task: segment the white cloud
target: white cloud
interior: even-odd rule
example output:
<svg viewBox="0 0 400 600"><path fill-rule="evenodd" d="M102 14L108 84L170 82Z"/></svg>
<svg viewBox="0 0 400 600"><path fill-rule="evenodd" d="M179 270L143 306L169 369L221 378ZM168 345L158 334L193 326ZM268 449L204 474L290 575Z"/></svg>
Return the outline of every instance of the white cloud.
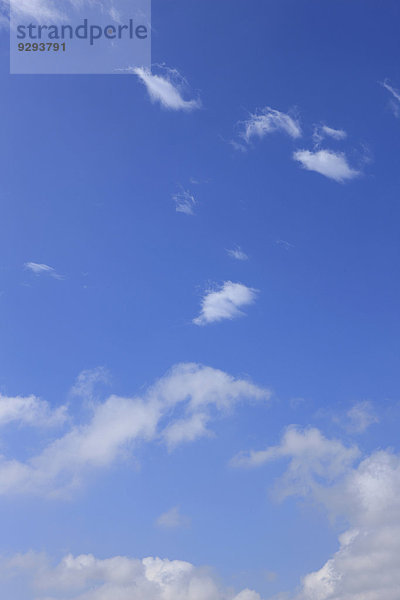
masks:
<svg viewBox="0 0 400 600"><path fill-rule="evenodd" d="M251 114L249 119L243 123L244 128L242 136L246 142L250 142L253 137L263 138L266 135L278 131L283 132L295 139L301 137L302 134L300 125L298 121L287 114L284 113L266 106L265 108L257 113Z"/></svg>
<svg viewBox="0 0 400 600"><path fill-rule="evenodd" d="M199 316L192 321L197 325L204 325L225 319L233 319L244 315L240 308L254 303L257 295L257 290L248 287L242 284L226 281L219 289L207 291L201 302L201 312Z"/></svg>
<svg viewBox="0 0 400 600"><path fill-rule="evenodd" d="M317 429L300 430L292 427L284 435L281 444L263 451L239 456L236 461L247 466L256 466L278 458L290 459L289 466L278 485L281 497L292 495L304 496L324 506L332 517L338 517L347 521L347 530L339 536L339 549L320 569L304 577L301 592L295 596L296 600L398 600L400 583L400 456L387 451L378 451L360 461L361 452L355 447L347 447L339 441L326 439Z"/></svg>
<svg viewBox="0 0 400 600"><path fill-rule="evenodd" d="M285 240L280 239L275 241L276 245L277 245L283 248L287 251L288 251L292 248L294 248L294 245L289 242Z"/></svg>
<svg viewBox="0 0 400 600"><path fill-rule="evenodd" d="M254 468L279 459L290 459L290 463L287 471L278 488L279 496L283 498L293 493L300 493L305 494L314 488L314 480L320 478L327 482L333 481L345 472L359 455L359 450L355 447L346 447L340 442L336 440L329 440L322 435L318 429L312 428L302 430L292 426L287 429L279 445L270 447L265 450L239 453L231 462L233 466L249 468Z"/></svg>
<svg viewBox="0 0 400 600"><path fill-rule="evenodd" d="M176 211L188 215L194 215L194 209L197 203L194 196L190 192L185 190L181 190L172 196L172 198L175 203Z"/></svg>
<svg viewBox="0 0 400 600"><path fill-rule="evenodd" d="M185 561L154 558L137 559L120 556L107 559L98 559L91 554L76 556L68 555L53 567L46 555L32 552L24 555L17 555L0 563L0 572L3 578L18 580L19 586L23 583L28 594L35 593L35 597L42 600L108 600L112 599L125 600L262 600L257 593L247 589L237 594L223 587L207 568L199 568Z"/></svg>
<svg viewBox="0 0 400 600"><path fill-rule="evenodd" d="M176 365L140 397L128 398L112 395L103 402L91 403L91 415L87 421L72 424L67 432L24 462L0 456L0 494L32 494L50 496L68 495L74 488L80 485L86 473L91 469L106 468L132 451L136 444L161 440L171 448L180 443L192 441L211 433L205 425L233 408L237 403L249 400L266 401L270 393L243 379L235 379L226 373L210 367L190 363ZM191 425L199 421L202 427Z"/></svg>
<svg viewBox="0 0 400 600"><path fill-rule="evenodd" d="M201 103L199 99L185 100L183 96L187 87L187 83L177 70L164 68L164 75L152 74L150 70L139 67L132 70L138 76L140 80L145 86L152 102L159 102L164 108L178 111L180 110L188 112L201 108Z"/></svg>
<svg viewBox="0 0 400 600"><path fill-rule="evenodd" d="M396 117L400 117L400 91L399 91L395 88L389 84L387 80L386 80L380 84L386 89L386 90L390 92L391 96L392 96L390 105L394 114Z"/></svg>
<svg viewBox="0 0 400 600"><path fill-rule="evenodd" d="M66 407L63 406L53 410L48 403L34 396L23 397L19 396L15 397L9 397L0 394L0 427L14 422L38 427L49 427L61 424L66 420Z"/></svg>
<svg viewBox="0 0 400 600"><path fill-rule="evenodd" d="M360 172L350 167L347 161L345 154L340 152L336 153L329 150L319 150L314 152L306 150L298 150L293 154L293 158L300 163L305 169L319 173L338 182L343 182L354 178L360 175Z"/></svg>
<svg viewBox="0 0 400 600"><path fill-rule="evenodd" d="M48 20L54 21L60 19L62 16L62 12L58 9L54 9L54 4L50 4L47 0L13 0L13 9L16 15L25 18L32 18L38 20ZM0 0L0 9L6 14L8 14L8 10L10 5L9 0ZM64 4L68 4L68 2Z"/></svg>
<svg viewBox="0 0 400 600"><path fill-rule="evenodd" d="M80 373L74 385L71 390L71 394L82 398L88 401L92 401L94 398L95 387L102 383L105 384L109 383L110 377L108 371L103 367L96 367L98 368L85 370Z"/></svg>
<svg viewBox="0 0 400 600"><path fill-rule="evenodd" d="M330 127L326 125L321 125L314 128L313 139L316 144L319 144L324 138L329 137L338 141L342 141L342 140L346 139L347 135L346 131L339 129L335 129Z"/></svg>
<svg viewBox="0 0 400 600"><path fill-rule="evenodd" d="M350 432L357 433L364 433L371 425L380 422L374 410L373 405L370 401L363 401L354 405L347 413L347 420L348 418L347 428Z"/></svg>
<svg viewBox="0 0 400 600"><path fill-rule="evenodd" d="M24 263L24 267L32 272L37 276L42 275L48 275L56 279L63 279L63 277L57 273L55 269L48 265L39 263L31 262Z"/></svg>
<svg viewBox="0 0 400 600"><path fill-rule="evenodd" d="M190 525L190 518L180 513L180 509L177 505L159 516L156 522L157 526L166 529L174 529L185 528Z"/></svg>
<svg viewBox="0 0 400 600"><path fill-rule="evenodd" d="M240 261L244 261L248 260L248 256L245 252L244 253L240 247L237 247L233 249L227 249L226 251L227 253L230 257Z"/></svg>

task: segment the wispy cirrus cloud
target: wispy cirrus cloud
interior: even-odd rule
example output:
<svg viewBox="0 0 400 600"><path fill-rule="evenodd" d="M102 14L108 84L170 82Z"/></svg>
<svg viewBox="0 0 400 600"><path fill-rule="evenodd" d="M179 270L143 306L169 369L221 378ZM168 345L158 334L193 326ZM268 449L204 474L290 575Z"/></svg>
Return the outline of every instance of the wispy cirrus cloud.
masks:
<svg viewBox="0 0 400 600"><path fill-rule="evenodd" d="M61 19L63 15L62 7L66 7L70 8L73 4L69 0L59 3L59 7L55 8L55 5L47 0L13 0L13 8L14 14L24 18L31 18L38 21L41 20L50 20L52 21ZM9 0L0 0L0 12L8 19L10 4Z"/></svg>
<svg viewBox="0 0 400 600"><path fill-rule="evenodd" d="M193 320L193 323L200 326L226 319L231 320L243 316L242 307L250 305L254 303L258 294L258 290L248 287L243 284L226 281L218 288L206 292L201 302L201 310L200 315Z"/></svg>
<svg viewBox="0 0 400 600"><path fill-rule="evenodd" d="M304 169L316 172L326 177L334 180L340 183L353 179L360 176L361 172L351 167L348 162L346 155L342 152L336 152L329 150L322 149L317 151L301 150L296 151L293 155L294 160L300 163Z"/></svg>
<svg viewBox="0 0 400 600"><path fill-rule="evenodd" d="M193 194L187 190L181 189L172 196L175 206L176 212L182 213L190 216L195 214L195 209L197 202Z"/></svg>
<svg viewBox="0 0 400 600"><path fill-rule="evenodd" d="M230 589L224 588L210 569L196 567L187 561L162 559L150 557L142 559L137 559L124 556L117 556L106 559L99 559L90 554L76 556L66 555L59 563L54 565L46 554L42 553L29 552L0 560L0 579L15 582L18 590L22 588L28 598L45 595L46 600L108 600L112 599L129 600L261 600L259 594L246 588L238 594Z"/></svg>
<svg viewBox="0 0 400 600"><path fill-rule="evenodd" d="M62 275L58 274L56 270L52 267L46 264L32 262L28 262L24 264L25 269L30 271L36 275L48 275L56 279L61 280L65 278Z"/></svg>
<svg viewBox="0 0 400 600"><path fill-rule="evenodd" d="M381 84L391 95L390 103L389 104L391 109L393 113L396 118L400 118L400 91L392 86L388 81L389 80L384 80Z"/></svg>
<svg viewBox="0 0 400 600"><path fill-rule="evenodd" d="M320 144L322 140L327 137L333 139L337 141L341 141L347 138L347 133L342 129L335 129L323 124L315 127L314 129L313 138L315 144Z"/></svg>
<svg viewBox="0 0 400 600"><path fill-rule="evenodd" d="M248 255L238 246L234 248L226 250L227 254L232 258L236 260L243 261L245 261L249 259Z"/></svg>
<svg viewBox="0 0 400 600"><path fill-rule="evenodd" d="M132 70L145 86L150 98L152 102L157 102L164 108L169 110L189 112L201 108L201 103L200 99L192 99L188 100L183 97L189 92L187 82L176 69L172 69L165 67L161 67L163 74L154 74L148 69L139 67Z"/></svg>
<svg viewBox="0 0 400 600"><path fill-rule="evenodd" d="M300 125L298 120L285 113L267 106L263 109L255 113L251 114L249 118L245 122L240 124L242 128L241 137L248 143L254 138L262 138L269 134L276 132L283 132L295 139L301 137L302 133Z"/></svg>
<svg viewBox="0 0 400 600"><path fill-rule="evenodd" d="M82 482L89 471L108 468L118 459L140 444L161 441L171 449L182 443L192 442L211 433L209 425L217 415L223 415L239 403L249 400L267 401L270 396L270 392L242 379L236 379L223 371L192 363L178 364L140 396L134 397L109 396L105 401L92 402L86 407L90 410L89 417L75 421L70 417L67 428L62 435L32 454L24 461L0 455L0 495L30 494L55 497L68 495ZM19 424L26 422L36 426L67 414L65 406L52 412L42 400L24 399L4 400L0 405L0 426L9 423ZM201 422L202 427L193 427L194 422Z"/></svg>

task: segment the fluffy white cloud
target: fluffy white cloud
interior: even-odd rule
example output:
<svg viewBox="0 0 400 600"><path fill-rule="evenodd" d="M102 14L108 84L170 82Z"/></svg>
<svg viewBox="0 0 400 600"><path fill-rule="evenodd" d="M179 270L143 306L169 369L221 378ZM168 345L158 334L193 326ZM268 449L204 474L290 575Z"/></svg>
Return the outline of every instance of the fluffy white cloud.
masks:
<svg viewBox="0 0 400 600"><path fill-rule="evenodd" d="M40 275L45 274L50 276L56 279L63 279L63 277L57 273L55 269L49 265L38 263L32 262L28 262L23 266L28 270L29 270L36 275Z"/></svg>
<svg viewBox="0 0 400 600"><path fill-rule="evenodd" d="M345 154L340 152L336 153L329 150L322 149L317 151L301 150L296 151L293 155L293 157L296 161L300 162L303 168L319 173L338 182L344 182L360 175L360 172L350 167L347 161Z"/></svg>
<svg viewBox="0 0 400 600"><path fill-rule="evenodd" d="M62 495L68 493L80 484L87 470L108 467L139 443L161 440L171 448L181 443L195 440L202 436L210 434L206 424L244 400L267 400L270 392L242 379L237 379L217 369L191 363L176 365L141 397L128 398L112 395L103 402L90 402L91 415L88 422L72 424L67 432L25 462L0 456L0 494L17 494Z"/></svg>
<svg viewBox="0 0 400 600"><path fill-rule="evenodd" d="M270 447L264 450L243 452L234 457L231 462L233 466L249 468L258 467L269 462L285 458L290 460L289 466L277 489L279 497L283 498L291 494L298 493L305 494L315 490L315 481L321 479L327 483L335 480L348 470L359 455L359 450L355 447L346 447L338 440L329 440L322 435L318 429L311 428L304 431L292 426L287 429L279 445Z"/></svg>
<svg viewBox="0 0 400 600"><path fill-rule="evenodd" d="M183 95L187 86L186 82L178 72L178 71L164 68L164 75L152 74L150 70L143 68L134 68L133 71L145 86L152 102L159 102L164 108L178 111L180 110L189 112L201 108L201 103L199 99L185 100Z"/></svg>
<svg viewBox="0 0 400 600"><path fill-rule="evenodd" d="M253 137L263 138L266 135L278 131L283 132L293 138L299 138L302 134L300 125L298 121L287 114L266 106L265 108L257 113L251 114L249 119L243 123L244 128L242 136L246 142L250 142Z"/></svg>
<svg viewBox="0 0 400 600"><path fill-rule="evenodd" d="M58 425L64 422L66 418L66 407L62 406L56 409L52 409L48 403L34 396L23 397L19 396L15 397L9 397L0 394L0 427L15 422L37 427L46 427Z"/></svg>
<svg viewBox="0 0 400 600"><path fill-rule="evenodd" d="M189 517L182 515L178 506L175 506L166 512L160 515L157 519L156 524L160 527L166 529L176 529L189 526L191 521Z"/></svg>
<svg viewBox="0 0 400 600"><path fill-rule="evenodd" d="M291 494L307 497L323 505L332 516L346 519L349 528L339 537L339 549L320 569L304 577L301 592L295 596L296 600L398 600L400 584L400 456L387 451L378 451L360 461L360 453L356 447L347 447L337 440L328 440L316 429L301 430L291 427L285 434L280 445L262 451L239 456L237 463L247 466L256 466L278 458L285 458L290 460L288 469L278 484L281 498Z"/></svg>
<svg viewBox="0 0 400 600"><path fill-rule="evenodd" d="M248 256L245 252L244 253L240 247L236 247L236 248L227 250L227 253L230 257L240 261L244 261L248 260Z"/></svg>
<svg viewBox="0 0 400 600"><path fill-rule="evenodd" d="M34 593L37 600L190 600L262 600L258 594L248 589L242 591L237 595L233 592L222 587L207 568L198 568L188 562L156 558L135 559L119 556L102 560L91 555L67 556L58 564L53 567L47 557L42 554L29 553L24 555L18 555L0 562L0 574L4 577L19 579L19 584L24 583L27 590Z"/></svg>
<svg viewBox="0 0 400 600"><path fill-rule="evenodd" d="M257 295L257 290L246 286L240 283L234 283L227 280L219 289L207 291L201 302L201 312L199 316L192 321L197 325L204 325L225 319L233 319L241 316L244 314L239 308L254 303Z"/></svg>
<svg viewBox="0 0 400 600"><path fill-rule="evenodd" d="M174 194L172 198L175 203L176 211L188 215L194 215L194 209L197 204L195 198L188 190L182 190Z"/></svg>

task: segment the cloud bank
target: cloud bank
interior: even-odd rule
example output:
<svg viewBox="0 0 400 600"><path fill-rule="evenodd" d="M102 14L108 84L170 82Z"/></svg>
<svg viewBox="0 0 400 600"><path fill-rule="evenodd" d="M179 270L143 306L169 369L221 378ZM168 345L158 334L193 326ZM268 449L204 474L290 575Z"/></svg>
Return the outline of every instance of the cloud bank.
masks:
<svg viewBox="0 0 400 600"><path fill-rule="evenodd" d="M222 371L194 363L177 364L141 396L129 398L112 395L103 402L92 401L88 407L90 414L85 422L69 422L64 433L24 461L0 456L0 495L11 494L32 494L51 497L68 495L80 485L89 471L108 468L116 461L132 453L139 443L163 442L170 450L180 444L194 441L202 437L211 435L210 424L214 419L223 416L239 403L250 400L266 401L269 397L269 392L243 379L236 379ZM65 407L52 412L45 402L35 399L6 398L0 405L0 426L25 423L37 426L62 419L66 411Z"/></svg>
<svg viewBox="0 0 400 600"><path fill-rule="evenodd" d="M360 460L361 454L357 447L344 446L341 441L328 439L315 429L299 429L291 426L284 435L280 444L262 451L243 453L234 459L234 464L247 467L259 466L277 459L289 460L288 468L277 484L275 493L281 498L292 495L305 497L323 506L331 516L347 520L348 528L339 537L339 549L320 569L307 575L303 579L301 591L293 600L398 600L400 584L400 456L389 451L380 450Z"/></svg>
<svg viewBox="0 0 400 600"><path fill-rule="evenodd" d="M120 556L107 559L99 559L90 554L76 556L68 555L58 564L53 566L46 555L32 552L27 554L19 555L0 562L0 576L9 580L19 580L19 586L23 585L30 598L33 591L37 600L216 600L262 600L257 593L247 589L238 594L224 588L207 568L199 568L185 561L149 557L142 559L137 559Z"/></svg>

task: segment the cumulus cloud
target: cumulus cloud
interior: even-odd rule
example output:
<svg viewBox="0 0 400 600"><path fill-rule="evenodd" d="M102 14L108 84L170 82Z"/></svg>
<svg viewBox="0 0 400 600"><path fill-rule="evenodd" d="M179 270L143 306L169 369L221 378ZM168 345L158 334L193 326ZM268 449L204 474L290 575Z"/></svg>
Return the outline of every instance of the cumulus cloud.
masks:
<svg viewBox="0 0 400 600"><path fill-rule="evenodd" d="M192 441L211 433L207 426L213 419L226 413L241 401L252 400L266 401L269 397L269 392L243 379L236 379L222 371L194 363L178 364L139 397L128 398L112 395L103 402L93 402L90 406L90 416L86 421L72 423L66 432L25 461L0 456L0 494L32 494L50 496L68 495L76 487L80 485L89 469L104 469L131 452L140 443L162 441L171 449L180 443ZM202 423L202 427L192 427L198 421Z"/></svg>
<svg viewBox="0 0 400 600"><path fill-rule="evenodd" d="M33 273L38 276L41 275L48 275L56 279L63 279L63 277L57 273L54 268L46 264L37 263L33 262L28 262L24 264L25 268Z"/></svg>
<svg viewBox="0 0 400 600"><path fill-rule="evenodd" d="M34 592L36 596L40 594L41 599L52 600L108 600L112 599L126 600L262 600L256 592L246 589L237 594L223 587L207 568L198 568L188 562L149 557L142 559L137 559L120 556L107 559L99 559L90 554L77 556L67 555L60 563L53 566L46 555L31 552L23 555L17 555L0 563L0 575L19 580L19 586L23 585L30 595Z"/></svg>
<svg viewBox="0 0 400 600"><path fill-rule="evenodd" d="M318 145L324 138L328 137L333 139L339 141L346 139L347 135L346 131L339 129L335 129L330 127L326 125L321 125L314 128L313 138L314 142Z"/></svg>
<svg viewBox="0 0 400 600"><path fill-rule="evenodd" d="M294 596L296 600L397 600L400 581L400 456L389 451L377 451L364 458L356 447L348 447L338 440L327 439L316 429L303 430L292 427L284 435L280 444L262 451L239 456L237 462L246 466L257 466L279 458L289 460L289 467L277 485L281 498L290 495L304 496L324 506L330 515L347 520L348 528L339 536L339 549L320 569L304 576L300 593Z"/></svg>
<svg viewBox="0 0 400 600"><path fill-rule="evenodd" d="M279 459L289 459L290 463L286 473L277 488L278 495L282 498L294 493L300 493L305 494L314 489L314 481L320 478L328 483L336 479L348 470L360 453L357 447L346 447L339 441L326 439L318 429L313 428L302 430L292 426L287 429L279 445L270 447L264 450L243 452L232 459L231 464L237 467L254 468Z"/></svg>
<svg viewBox="0 0 400 600"><path fill-rule="evenodd" d="M227 249L226 251L227 253L230 257L240 261L247 261L249 257L239 246L233 249Z"/></svg>
<svg viewBox="0 0 400 600"><path fill-rule="evenodd" d="M389 84L387 80L386 80L380 84L391 94L391 100L390 105L394 114L397 118L400 117L400 91L399 91L391 85Z"/></svg>
<svg viewBox="0 0 400 600"><path fill-rule="evenodd" d="M192 321L197 325L204 325L226 319L236 319L244 314L239 308L254 303L257 295L257 290L246 286L240 283L234 283L230 281L225 281L221 287L214 290L207 291L201 302L201 311L199 316Z"/></svg>
<svg viewBox="0 0 400 600"><path fill-rule="evenodd" d="M165 529L174 529L185 528L189 526L191 521L189 517L181 514L179 506L175 506L166 512L160 515L157 519L156 523L158 527Z"/></svg>
<svg viewBox="0 0 400 600"><path fill-rule="evenodd" d="M316 151L299 150L294 153L293 157L296 161L300 162L303 168L312 171L314 171L334 180L341 183L359 176L360 172L350 167L347 161L345 154L340 152L336 153L330 150L321 149Z"/></svg>
<svg viewBox="0 0 400 600"><path fill-rule="evenodd" d="M62 406L53 410L48 402L34 396L23 397L19 396L15 397L9 397L0 394L0 427L12 423L16 423L39 427L49 427L61 424L66 420L66 407Z"/></svg>
<svg viewBox="0 0 400 600"><path fill-rule="evenodd" d="M187 91L188 86L186 80L181 76L177 70L163 68L163 74L152 74L149 69L139 67L132 70L145 86L152 102L158 102L163 107L170 110L189 112L201 108L201 103L199 99L194 99L188 100L184 99L184 95Z"/></svg>
<svg viewBox="0 0 400 600"><path fill-rule="evenodd" d="M295 139L301 137L302 133L300 125L298 121L287 114L266 106L265 108L258 112L250 115L250 118L243 123L243 130L241 136L248 143L254 138L262 138L271 133L279 131L285 133Z"/></svg>
<svg viewBox="0 0 400 600"><path fill-rule="evenodd" d="M175 204L176 212L182 213L188 215L194 215L195 211L194 210L197 203L194 196L188 191L183 189L173 195L172 198Z"/></svg>

